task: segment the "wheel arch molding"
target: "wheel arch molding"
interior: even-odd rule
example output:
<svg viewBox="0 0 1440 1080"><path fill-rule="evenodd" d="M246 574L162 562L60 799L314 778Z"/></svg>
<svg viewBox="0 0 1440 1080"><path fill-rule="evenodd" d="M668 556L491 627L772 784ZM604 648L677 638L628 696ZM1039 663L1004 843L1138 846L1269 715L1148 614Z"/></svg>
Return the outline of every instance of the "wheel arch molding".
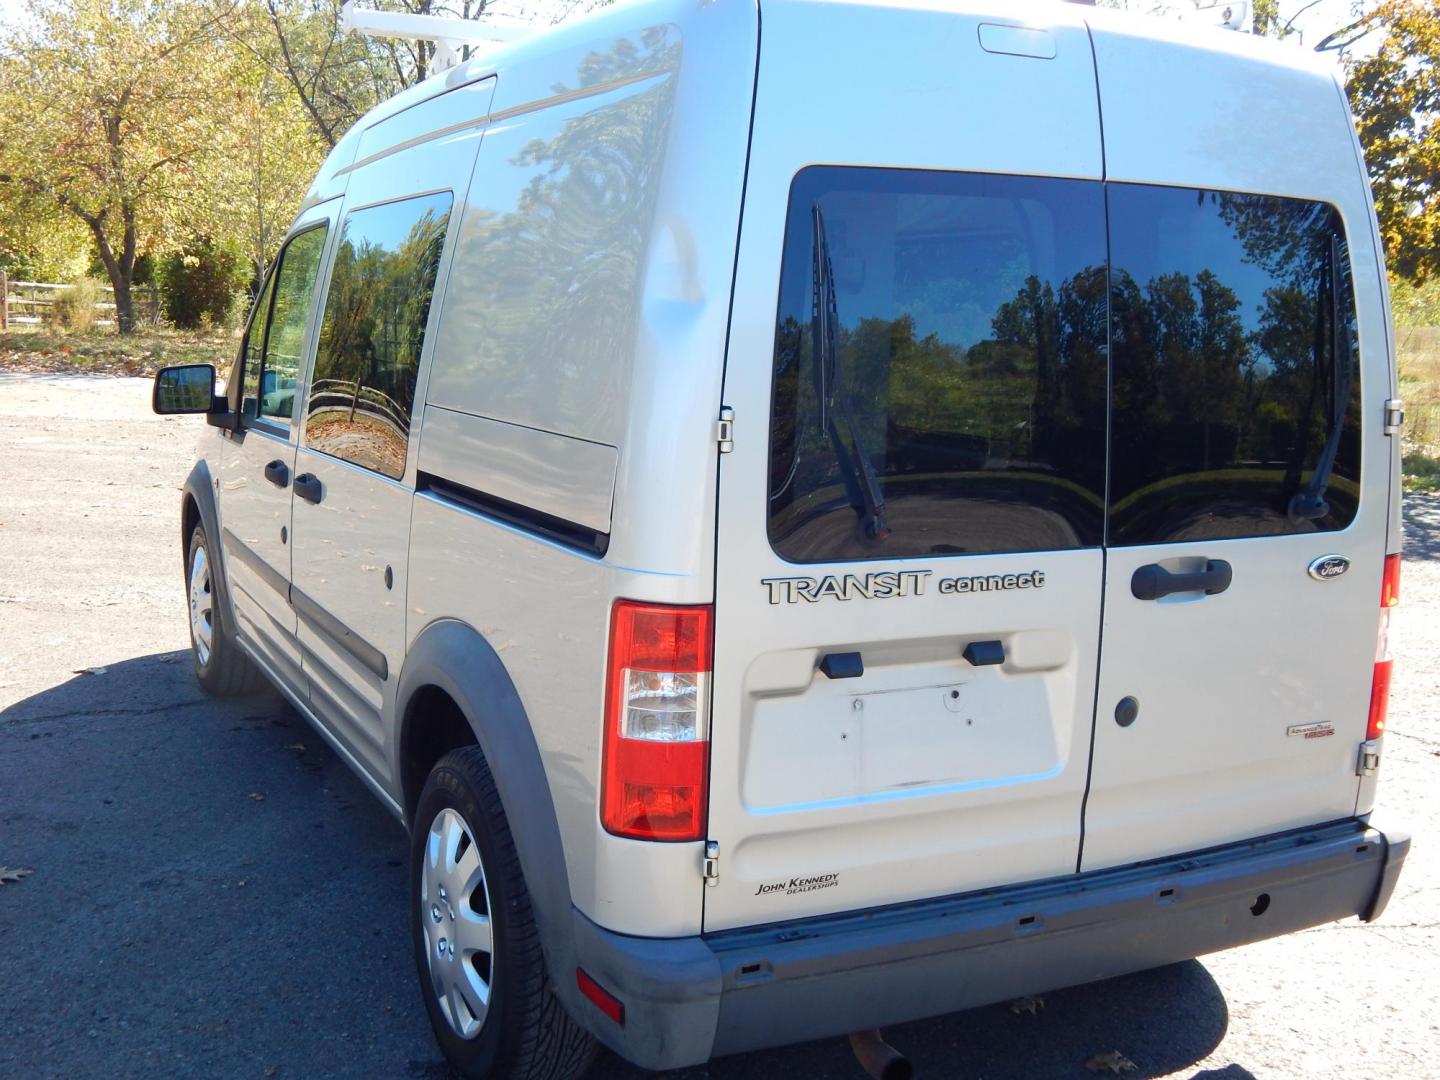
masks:
<svg viewBox="0 0 1440 1080"><path fill-rule="evenodd" d="M476 629L457 619L439 619L424 628L409 647L396 689L396 713L400 726L392 775L403 779L416 735L415 728L425 713L412 707L420 696L433 689L445 693L459 710L491 768L514 842L530 897L547 965L557 986L566 987L575 964L570 891L562 839L541 755L522 701L498 653ZM424 782L423 776L414 791L402 791L407 826L413 827L414 803Z"/></svg>
<svg viewBox="0 0 1440 1080"><path fill-rule="evenodd" d="M182 486L181 504L180 545L183 578L188 586L190 538L196 523L202 527L208 540L213 564L212 587L217 595L216 610L224 624L223 629L233 635L235 626L228 587L228 577L225 554L218 524L218 513L215 501L215 488L207 462L202 458L195 463Z"/></svg>

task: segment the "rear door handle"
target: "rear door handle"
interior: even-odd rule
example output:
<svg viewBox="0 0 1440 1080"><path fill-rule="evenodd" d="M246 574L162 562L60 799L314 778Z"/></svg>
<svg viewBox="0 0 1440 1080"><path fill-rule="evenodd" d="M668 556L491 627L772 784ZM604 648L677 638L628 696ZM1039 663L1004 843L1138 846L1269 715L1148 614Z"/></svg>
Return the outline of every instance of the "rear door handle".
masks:
<svg viewBox="0 0 1440 1080"><path fill-rule="evenodd" d="M1215 595L1223 592L1230 586L1232 579L1232 568L1226 560L1208 559L1204 570L1187 573L1172 573L1157 564L1149 564L1138 568L1133 574L1131 584L1132 593L1138 600L1156 600L1177 592L1203 592L1208 595Z"/></svg>
<svg viewBox="0 0 1440 1080"><path fill-rule="evenodd" d="M312 474L305 473L295 476L293 483L293 487L295 494L309 502L317 504L323 499L323 487L321 481Z"/></svg>
<svg viewBox="0 0 1440 1080"><path fill-rule="evenodd" d="M286 487L289 481L289 469L283 461L277 459L268 463L264 468L264 475L267 480L278 487L282 488Z"/></svg>

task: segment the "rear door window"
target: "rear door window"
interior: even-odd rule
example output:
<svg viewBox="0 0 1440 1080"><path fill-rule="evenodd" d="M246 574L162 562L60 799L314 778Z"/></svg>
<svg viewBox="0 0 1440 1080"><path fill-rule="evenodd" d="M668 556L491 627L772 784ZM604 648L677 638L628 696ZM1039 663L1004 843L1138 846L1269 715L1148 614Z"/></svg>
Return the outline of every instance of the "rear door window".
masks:
<svg viewBox="0 0 1440 1080"><path fill-rule="evenodd" d="M1130 545L1275 535L1345 528L1357 513L1360 470L1360 388L1348 254L1339 213L1326 204L1286 198L1112 183L1108 188L1112 267L1113 400L1109 544ZM1322 463L1334 459L1327 481Z"/></svg>
<svg viewBox="0 0 1440 1080"><path fill-rule="evenodd" d="M1102 543L1106 455L1106 245L1102 186L1088 181L821 166L801 170L793 183L786 228L775 343L769 479L768 537L779 556L797 562L1068 549Z"/></svg>

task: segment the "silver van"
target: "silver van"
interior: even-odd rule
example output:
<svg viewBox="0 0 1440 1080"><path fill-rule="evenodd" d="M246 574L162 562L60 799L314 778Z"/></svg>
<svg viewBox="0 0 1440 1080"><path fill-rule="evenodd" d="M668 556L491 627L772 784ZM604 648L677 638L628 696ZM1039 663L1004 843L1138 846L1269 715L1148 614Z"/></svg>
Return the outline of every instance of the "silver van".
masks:
<svg viewBox="0 0 1440 1080"><path fill-rule="evenodd" d="M1237 35L1037 1L650 0L614 8L457 64L366 115L331 153L265 283L222 393L210 367L167 369L156 378L157 410L203 412L214 430L185 486L181 523L197 676L216 694L274 683L410 830L413 940L425 1007L447 1057L465 1077L578 1077L598 1041L648 1069L892 1024L1130 972L1350 916L1373 920L1391 896L1409 841L1372 823L1390 671L1384 631L1398 594L1400 414L1380 242L1359 147L1336 74L1304 53Z"/></svg>

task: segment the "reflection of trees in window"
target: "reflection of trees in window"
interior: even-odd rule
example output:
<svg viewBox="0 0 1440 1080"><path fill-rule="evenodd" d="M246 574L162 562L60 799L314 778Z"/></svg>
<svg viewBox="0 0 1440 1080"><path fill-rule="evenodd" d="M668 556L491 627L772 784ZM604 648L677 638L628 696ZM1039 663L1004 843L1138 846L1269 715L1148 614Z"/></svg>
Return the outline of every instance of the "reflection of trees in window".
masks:
<svg viewBox="0 0 1440 1080"><path fill-rule="evenodd" d="M338 248L323 322L309 404L306 444L396 477L402 475L420 355L449 216L450 196L445 193L355 212L347 219ZM414 222L398 242L388 236L412 218Z"/></svg>
<svg viewBox="0 0 1440 1080"><path fill-rule="evenodd" d="M1308 531L1317 525L1287 520L1287 506L1314 466L1329 433L1338 388L1331 311L1331 238L1339 232L1338 215L1322 204L1260 196L1188 193L1225 231L1207 233L1210 266L1192 274L1163 270L1164 265L1189 262L1192 252L1175 244L1139 262L1158 271L1141 286L1127 269L1123 235L1118 242L1111 291L1114 388L1112 436L1112 539L1124 543ZM1358 468L1358 430L1345 433L1332 487L1332 515L1317 527L1339 528L1352 516ZM1353 381L1352 410L1358 410L1358 379ZM1228 233L1228 252L1215 238ZM1349 308L1348 277L1341 284Z"/></svg>
<svg viewBox="0 0 1440 1080"><path fill-rule="evenodd" d="M448 300L448 326L465 328L463 340L441 340L450 366L483 381L499 380L512 390L501 410L544 399L557 402L547 415L604 415L620 408L617 396L625 369L616 359L628 354L635 324L634 297L651 228L674 91L672 74L680 57L680 40L672 29L660 25L586 55L577 66L574 88L620 84L595 98L542 111L526 119L527 130L545 133L527 141L508 159L509 171L486 159L508 135L487 136L478 176L497 175L497 189L526 177L512 210L468 209ZM572 87L561 82L553 88L557 96L571 92Z"/></svg>
<svg viewBox="0 0 1440 1080"><path fill-rule="evenodd" d="M989 334L967 348L936 332L918 333L916 316L907 310L893 318L866 316L846 322L838 332L842 394L848 395L873 467L881 477L897 534L870 555L1065 547L1099 543L1104 480L1106 273L1099 266L1086 268L1058 285L1031 274L1012 299L988 310ZM847 514L838 464L818 421L814 383L809 373L810 324L786 314L778 327L770 489L776 544L786 551L790 536L818 514ZM830 557L858 557L843 529L834 531ZM795 556L818 559L812 529L793 541ZM917 500L908 516L904 500Z"/></svg>

